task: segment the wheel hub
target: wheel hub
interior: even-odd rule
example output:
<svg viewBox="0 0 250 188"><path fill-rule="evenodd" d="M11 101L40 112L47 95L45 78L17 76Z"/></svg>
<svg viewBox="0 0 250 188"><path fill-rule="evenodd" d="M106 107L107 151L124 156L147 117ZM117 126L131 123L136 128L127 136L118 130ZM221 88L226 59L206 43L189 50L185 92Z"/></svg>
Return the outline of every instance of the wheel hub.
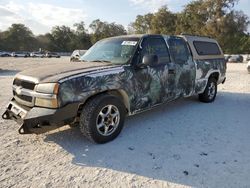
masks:
<svg viewBox="0 0 250 188"><path fill-rule="evenodd" d="M99 113L97 117L96 124L97 129L100 134L104 136L108 136L112 134L117 128L119 124L120 120L120 115L119 111L117 107L113 105L108 105L104 107L103 107Z"/></svg>
<svg viewBox="0 0 250 188"><path fill-rule="evenodd" d="M215 88L215 83L211 82L209 87L208 88L208 95L209 99L212 99L214 96L216 92L215 90L216 86Z"/></svg>

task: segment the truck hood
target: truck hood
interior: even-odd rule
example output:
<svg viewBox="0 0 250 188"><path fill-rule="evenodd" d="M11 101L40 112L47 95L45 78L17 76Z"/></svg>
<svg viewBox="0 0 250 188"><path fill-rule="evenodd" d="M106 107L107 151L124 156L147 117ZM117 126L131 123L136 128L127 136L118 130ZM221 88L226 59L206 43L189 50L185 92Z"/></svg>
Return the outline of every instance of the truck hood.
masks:
<svg viewBox="0 0 250 188"><path fill-rule="evenodd" d="M51 65L46 65L41 67L28 69L16 75L16 78L27 80L37 83L57 82L61 79L66 78L70 76L79 74L81 73L85 73L108 68L117 67L117 65L113 65L109 63L95 62L82 62L80 63L64 63L62 64L58 63Z"/></svg>

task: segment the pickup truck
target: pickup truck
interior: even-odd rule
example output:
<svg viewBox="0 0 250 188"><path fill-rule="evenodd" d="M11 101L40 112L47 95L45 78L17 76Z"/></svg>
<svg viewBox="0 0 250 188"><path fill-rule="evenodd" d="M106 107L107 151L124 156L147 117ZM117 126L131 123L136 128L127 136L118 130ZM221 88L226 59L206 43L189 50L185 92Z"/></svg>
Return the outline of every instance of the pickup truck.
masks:
<svg viewBox="0 0 250 188"><path fill-rule="evenodd" d="M198 95L201 102L210 103L215 100L217 92L217 85L226 81L226 64L222 50L216 40L208 37L185 35L176 36L162 35L129 35L109 38L101 40L91 47L81 58L81 62L76 64L68 63L51 65L23 71L14 77L13 86L13 97L2 116L3 119L13 119L21 125L19 134L28 134L33 133L40 134L65 125L78 126L81 132L89 139L97 143L105 143L112 140L118 136L123 127L125 117L149 110L161 104L181 98Z"/></svg>

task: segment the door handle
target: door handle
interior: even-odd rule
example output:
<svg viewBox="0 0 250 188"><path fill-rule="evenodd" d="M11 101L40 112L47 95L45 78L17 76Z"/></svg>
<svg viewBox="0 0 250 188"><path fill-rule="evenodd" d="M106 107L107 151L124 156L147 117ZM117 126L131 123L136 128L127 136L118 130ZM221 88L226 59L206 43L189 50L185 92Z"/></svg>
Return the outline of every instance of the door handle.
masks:
<svg viewBox="0 0 250 188"><path fill-rule="evenodd" d="M175 74L175 69L169 69L168 72L170 74Z"/></svg>

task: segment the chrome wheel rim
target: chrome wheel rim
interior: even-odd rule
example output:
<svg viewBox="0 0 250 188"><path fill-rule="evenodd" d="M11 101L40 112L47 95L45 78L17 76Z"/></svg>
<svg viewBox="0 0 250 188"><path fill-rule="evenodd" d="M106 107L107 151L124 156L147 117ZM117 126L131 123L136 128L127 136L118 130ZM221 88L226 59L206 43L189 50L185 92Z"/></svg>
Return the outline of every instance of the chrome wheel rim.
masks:
<svg viewBox="0 0 250 188"><path fill-rule="evenodd" d="M108 105L104 107L103 107L99 113L97 117L96 122L97 131L103 136L108 136L115 132L119 124L120 120L120 113L117 107L113 105Z"/></svg>
<svg viewBox="0 0 250 188"><path fill-rule="evenodd" d="M213 99L214 95L215 97L216 90L216 86L214 82L211 82L208 88L208 96L210 100Z"/></svg>

